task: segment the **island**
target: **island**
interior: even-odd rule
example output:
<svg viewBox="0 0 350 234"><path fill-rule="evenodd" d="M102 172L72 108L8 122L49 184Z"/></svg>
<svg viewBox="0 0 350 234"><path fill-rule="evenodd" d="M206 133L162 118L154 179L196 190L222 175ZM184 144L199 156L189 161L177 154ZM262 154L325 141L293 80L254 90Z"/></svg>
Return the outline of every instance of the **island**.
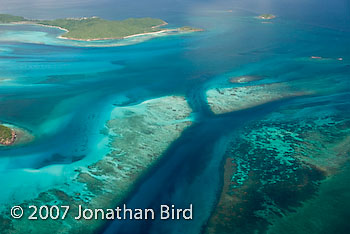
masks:
<svg viewBox="0 0 350 234"><path fill-rule="evenodd" d="M257 17L260 19L266 20L270 20L276 18L276 16L272 14L263 14Z"/></svg>
<svg viewBox="0 0 350 234"><path fill-rule="evenodd" d="M3 23L11 23L25 21L27 20L23 17L19 16L15 16L7 14L0 14L0 22Z"/></svg>
<svg viewBox="0 0 350 234"><path fill-rule="evenodd" d="M193 28L188 26L173 29L161 28L168 24L164 20L153 18L131 18L123 20L108 20L100 18L96 16L91 17L71 18L48 20L43 20L27 19L23 17L6 14L0 14L0 24L31 24L49 27L55 27L66 32L58 38L65 39L87 41L101 40L122 39L151 34L158 34L168 32L187 32L202 31L202 29Z"/></svg>
<svg viewBox="0 0 350 234"><path fill-rule="evenodd" d="M12 129L11 128L0 124L0 144L6 146L11 145L15 142L16 138L16 132Z"/></svg>
<svg viewBox="0 0 350 234"><path fill-rule="evenodd" d="M178 28L177 31L184 32L195 32L204 31L204 30L200 28L196 28L188 26L185 26Z"/></svg>
<svg viewBox="0 0 350 234"><path fill-rule="evenodd" d="M34 136L30 131L21 127L14 125L6 123L2 124L0 124L0 147L14 146L18 146L27 144L33 141L35 137Z"/></svg>

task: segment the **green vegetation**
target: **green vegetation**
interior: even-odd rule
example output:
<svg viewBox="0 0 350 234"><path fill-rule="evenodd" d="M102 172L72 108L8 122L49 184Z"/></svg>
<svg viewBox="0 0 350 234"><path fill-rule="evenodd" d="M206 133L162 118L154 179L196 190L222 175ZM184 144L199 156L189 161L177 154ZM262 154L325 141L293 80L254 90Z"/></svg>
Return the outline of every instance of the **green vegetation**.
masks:
<svg viewBox="0 0 350 234"><path fill-rule="evenodd" d="M158 26L166 23L163 20L150 18L132 18L120 21L113 21L101 19L101 18L94 17L92 18L70 19L44 20L45 21L36 21L36 23L44 25L60 27L68 30L69 31L62 36L69 38L88 40L94 39L117 38L121 38L137 34L153 32L160 31Z"/></svg>
<svg viewBox="0 0 350 234"><path fill-rule="evenodd" d="M203 29L190 27L191 26L184 26L179 28L178 27L178 31L190 32L197 31L203 31Z"/></svg>
<svg viewBox="0 0 350 234"><path fill-rule="evenodd" d="M76 40L92 40L115 39L119 39L140 34L160 32L164 30L167 31L188 32L203 31L202 29L194 28L187 26L175 29L163 29L159 27L168 24L161 19L147 18L131 18L124 20L107 20L96 17L70 18L51 20L30 20L19 16L15 16L4 14L0 14L0 23L11 23L22 22L28 24L36 24L51 27L56 27L67 31L60 37Z"/></svg>
<svg viewBox="0 0 350 234"><path fill-rule="evenodd" d="M276 18L276 16L271 14L263 14L258 17L261 19L272 19Z"/></svg>
<svg viewBox="0 0 350 234"><path fill-rule="evenodd" d="M27 20L23 17L10 15L8 14L0 14L0 23L11 23L16 22L25 21Z"/></svg>
<svg viewBox="0 0 350 234"><path fill-rule="evenodd" d="M0 125L0 143L5 144L3 143L10 142L12 141L12 129L3 125Z"/></svg>
<svg viewBox="0 0 350 234"><path fill-rule="evenodd" d="M138 34L156 32L161 30L158 26L164 25L167 23L161 19L145 18L131 18L124 20L107 20L96 17L71 18L51 20L29 20L22 17L3 14L0 14L0 23L12 23L21 21L27 23L39 24L46 26L59 27L68 31L62 37L73 39L86 40L118 38L122 38L133 35Z"/></svg>

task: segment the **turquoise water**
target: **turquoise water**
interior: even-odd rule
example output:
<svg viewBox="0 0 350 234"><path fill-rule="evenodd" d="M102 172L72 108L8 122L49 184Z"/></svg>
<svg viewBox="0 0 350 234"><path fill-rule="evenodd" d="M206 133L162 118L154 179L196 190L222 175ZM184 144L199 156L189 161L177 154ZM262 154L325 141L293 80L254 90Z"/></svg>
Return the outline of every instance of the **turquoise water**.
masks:
<svg viewBox="0 0 350 234"><path fill-rule="evenodd" d="M193 3L181 2L170 7L168 2L155 1L148 4L143 3L135 9L124 1L119 4L104 0L102 5L92 1L76 2L66 1L40 5L29 12L25 6L36 3L29 1L20 7L10 2L0 9L9 13L32 17L54 18L71 16L92 15L116 19L132 16L144 16L159 17L169 21L171 26L188 25L205 28L205 32L170 36L131 42L126 46L93 48L83 43L68 42L57 39L60 30L29 26L0 25L0 121L22 127L32 132L36 140L31 144L0 150L0 175L7 179L1 181L0 205L21 201L49 188L58 187L68 181L74 168L86 165L99 159L109 152L106 138L101 132L115 105L125 105L165 95L177 94L185 95L194 111L196 118L195 122L167 152L162 162L142 182L129 198L127 203L132 207L155 207L167 203L184 207L193 202L196 215L193 222L176 221L170 222L113 222L106 229L106 233L140 233L146 230L152 233L198 233L206 223L215 204L222 184L222 163L229 137L234 136L239 138L238 132L249 123L263 118L281 108L297 105L299 115L304 118L334 112L337 106L349 107L350 78L350 51L349 6L346 1L337 1L328 7L322 4L316 8L313 0L307 5L300 3L290 3L292 7L289 11L280 3L269 1L264 5L249 1L257 6L252 10L244 1ZM230 86L227 78L247 74L265 77L255 84L279 82L291 83L305 91L316 91L313 96L283 100L244 111L216 116L211 113L204 98L205 90L209 88ZM253 17L268 10L279 16L276 20L265 24ZM310 15L301 17L299 9L309 9ZM326 21L323 15L332 13L336 16ZM323 56L324 60L312 60L309 56ZM159 9L153 9L159 3ZM303 107L312 106L312 110Z"/></svg>

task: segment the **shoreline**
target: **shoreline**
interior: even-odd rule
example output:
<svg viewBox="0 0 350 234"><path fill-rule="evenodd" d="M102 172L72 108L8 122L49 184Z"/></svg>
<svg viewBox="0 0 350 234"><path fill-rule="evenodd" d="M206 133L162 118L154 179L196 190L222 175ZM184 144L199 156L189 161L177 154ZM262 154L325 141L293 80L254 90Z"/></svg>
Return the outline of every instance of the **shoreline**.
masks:
<svg viewBox="0 0 350 234"><path fill-rule="evenodd" d="M78 41L84 41L88 42L93 41L114 40L125 39L129 38L134 37L152 34L156 34L166 32L172 31L176 31L179 29L164 29L159 31L143 33L129 35L129 36L120 37L100 38L84 39L64 36L64 34L57 36L57 38L62 39ZM9 24L18 25L32 25L58 29L64 31L65 33L69 33L70 32L68 29L57 26L49 25L42 24L28 21L22 21L18 22L13 22ZM158 28L169 24L166 22L163 23L152 27L152 29L154 28Z"/></svg>
<svg viewBox="0 0 350 234"><path fill-rule="evenodd" d="M15 147L25 145L34 141L35 137L31 131L25 128L10 124L5 124L3 125L11 129L12 133L12 137L10 141L3 143L1 141L0 145L0 149L2 147Z"/></svg>
<svg viewBox="0 0 350 234"><path fill-rule="evenodd" d="M8 24L17 25L32 25L51 28L55 28L64 31L65 33L60 35L55 38L76 41L82 41L87 42L98 41L119 40L127 39L135 37L150 35L155 35L170 32L182 32L180 28L168 29L164 29L157 31L134 34L122 37L116 37L96 38L86 39L63 36L65 35L63 34L71 32L68 29L57 26L48 25L27 21L21 21L17 22L13 22ZM168 23L164 21L162 24L150 27L153 29L158 28L159 28L163 26L168 25ZM202 29L195 29L191 30L183 30L183 32L190 32L205 31Z"/></svg>
<svg viewBox="0 0 350 234"><path fill-rule="evenodd" d="M62 35L58 36L57 38L61 39L77 41L86 41L84 42L98 41L115 40L119 40L126 39L134 37L147 35L158 34L166 32L171 32L176 30L168 29L164 29L166 30L162 30L154 32L145 33L135 34L123 37L118 37L106 38L102 38L84 39L74 38L70 37L66 37ZM54 27L53 25L52 27Z"/></svg>
<svg viewBox="0 0 350 234"><path fill-rule="evenodd" d="M58 26L54 26L41 24L33 22L27 21L21 21L17 22L12 22L8 24L17 25L32 25L45 27L52 28L56 28L66 32L68 32L70 31L66 29Z"/></svg>

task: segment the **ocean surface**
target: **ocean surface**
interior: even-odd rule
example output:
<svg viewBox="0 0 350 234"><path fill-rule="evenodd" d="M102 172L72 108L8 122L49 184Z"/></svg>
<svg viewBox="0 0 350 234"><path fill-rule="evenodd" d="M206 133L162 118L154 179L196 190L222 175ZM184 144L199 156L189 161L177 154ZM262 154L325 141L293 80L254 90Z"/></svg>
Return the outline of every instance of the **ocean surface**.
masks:
<svg viewBox="0 0 350 234"><path fill-rule="evenodd" d="M0 149L0 168L1 182L0 205L28 198L47 188L69 181L72 168L86 165L101 158L109 152L107 139L102 132L113 108L167 95L184 95L194 111L195 121L169 149L162 160L138 185L126 201L128 206L137 208L158 207L162 204L174 204L179 207L186 207L192 202L194 209L194 221L117 221L109 223L103 233L201 233L217 201L222 184L222 166L229 138L239 137L240 129L254 121L265 118L277 110L295 105L300 106L300 115L305 118L334 112L337 106L350 107L350 3L346 0L323 1L279 0L263 1L256 0L242 1L137 1L87 0L83 1L1 0L0 12L38 19L89 16L97 16L109 19L123 19L129 17L157 17L165 20L173 27L187 25L203 28L204 32L155 38L141 42L135 41L126 46L106 47L86 47L63 42L55 37L60 34L59 30L34 26L0 25L0 121L19 126L32 132L36 140L28 145ZM224 86L226 77L246 74L268 77L271 82L297 82L304 90L317 91L315 96L286 99L250 109L217 116L211 113L205 99L204 93L208 88ZM278 17L269 23L263 23L254 17L263 13L273 13ZM311 111L303 111L303 105L315 106ZM310 60L310 56L321 56L324 60Z"/></svg>

